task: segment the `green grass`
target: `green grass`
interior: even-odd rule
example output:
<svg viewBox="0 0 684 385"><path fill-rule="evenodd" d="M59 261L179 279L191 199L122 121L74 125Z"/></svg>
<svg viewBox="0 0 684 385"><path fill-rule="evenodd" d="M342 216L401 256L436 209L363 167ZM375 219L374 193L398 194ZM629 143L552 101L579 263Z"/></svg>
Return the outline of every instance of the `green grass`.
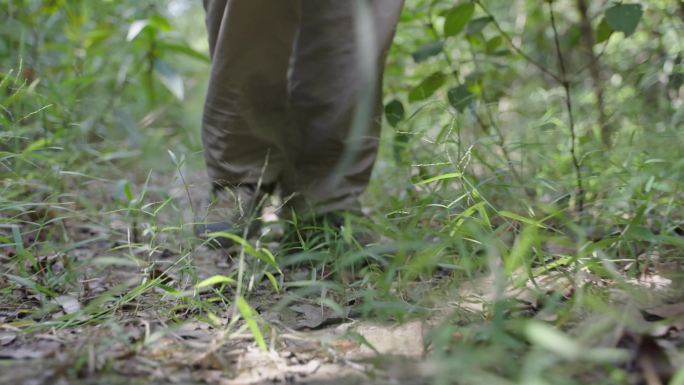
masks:
<svg viewBox="0 0 684 385"><path fill-rule="evenodd" d="M448 39L443 52L455 61L446 63L440 55L416 64L409 54L438 37L425 24L428 16L439 25L439 11L451 8L447 1L409 3L390 57L386 82L387 100L401 100L408 114L384 129L381 151L372 182L363 198L368 217L347 216L341 229L322 224L278 223L293 235L290 242L278 244L271 235L237 240L240 246L228 252L211 252L191 233L201 195L208 193L197 129L207 65L194 51L202 52L203 38L187 15L201 19L201 8L194 6L185 17L167 16L171 30L162 25L131 42L125 36L131 22L165 12L133 2L106 3L99 13L87 3L57 11L34 1L19 1L0 19L17 26L19 33L2 28L0 78L0 327L30 340L41 334L75 331L95 353L66 351L67 377L74 381L120 372L119 358L107 355L109 350L134 355L155 346L186 324L198 322L216 330L215 349L247 340L263 349L277 348L273 341L288 328L270 317L300 302L327 308L339 319L396 322L423 320L431 325L426 342L437 383L540 384L631 383L633 351L605 338L613 333L647 335L652 325L642 323L632 310L682 300L684 241L684 149L681 76L682 21L669 16L675 6L661 0L650 4L640 28L632 37L613 36L603 49L606 100L615 130L611 148L603 146L591 84L576 71L571 90L575 134L584 192L577 192L564 90L506 47L502 54L480 53L498 33L490 23L479 38ZM430 99L409 102L406 95L427 76L450 67L459 71L447 85L467 84L475 101L462 111L448 104L447 89L438 89ZM552 36L545 13L533 6L523 7L530 24L519 35L525 49L555 71L552 42L534 36ZM183 103L144 69L149 53L175 65L187 86ZM582 69L582 48L573 44L571 21L561 18L561 43L572 71ZM490 8L504 30L515 31L515 13L491 2ZM149 51L154 40L187 44L185 51ZM130 325L154 320L156 327L130 338ZM661 289L642 283L656 278L668 283ZM572 4L560 1L559 10L569 12ZM372 234L373 242L365 246L362 234ZM681 345L669 351L681 360Z"/></svg>

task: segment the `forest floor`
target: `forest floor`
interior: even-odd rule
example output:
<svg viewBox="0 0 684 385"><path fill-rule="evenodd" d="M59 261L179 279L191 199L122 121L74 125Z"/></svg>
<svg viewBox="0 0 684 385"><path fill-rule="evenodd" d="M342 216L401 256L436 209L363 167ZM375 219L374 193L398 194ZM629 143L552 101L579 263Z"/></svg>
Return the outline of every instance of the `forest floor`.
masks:
<svg viewBox="0 0 684 385"><path fill-rule="evenodd" d="M200 129L211 69L202 2L187 0L153 1L2 1L0 16L0 385L175 384L201 385L261 384L614 385L684 385L684 53L683 0L621 1L473 1L407 0L383 74L383 127L374 174L362 201L366 216L344 215L344 222L331 226L278 219L279 199L269 201L264 230L248 239L229 234L238 245L228 250L211 250L193 232L209 196ZM356 112L351 135L364 126ZM264 20L250 20L259 38Z"/></svg>
<svg viewBox="0 0 684 385"><path fill-rule="evenodd" d="M553 297L563 303L580 287L593 287L604 292L622 315L613 318L609 331L595 347L608 351L620 347L630 353L621 365L636 378L635 383L660 384L653 379L672 377L682 358L679 353L684 345L684 303L671 280L659 273L657 266L649 267L639 280L625 278L620 287L587 271L569 277L562 269L550 269L524 285L500 286L493 275L473 277L460 283L457 291L445 288L451 279L449 272L437 270L432 278L403 287L407 303L420 304L422 312L402 320L381 321L363 317L359 310L358 282L346 282L342 294L327 293L325 288L308 295L291 295L291 290L320 273L304 266L284 268L277 293L266 276L252 276L246 297L259 322L268 350L258 348L246 314L231 303L235 291L198 290L191 284L215 276L235 276L241 268L240 250L219 251L200 246L180 247L173 230L150 243L134 234L129 221L121 221L121 212L113 211L110 217L96 218L73 217L49 224L67 229L69 242L54 252L25 261L26 278L10 274L0 275L0 286L15 285L10 295L0 298L0 384L257 384L296 383L319 384L432 384L439 378L447 384L456 380L440 377L445 365L456 365L448 355L440 360L437 350L449 351L434 335L455 345L467 337L468 327L491 320L492 306L499 299L510 303L505 317L546 321L557 320L562 310L544 305ZM178 179L153 181L156 186L171 185L170 194L180 206L189 196L196 206L208 197L201 176L192 176L182 184ZM606 315L584 310L570 323L575 331L589 329ZM562 354L573 355L573 341L560 340L551 342L548 348ZM49 233L45 226L35 232L22 231L27 244ZM0 262L9 266L22 250L4 250ZM180 222L191 223L193 215L186 204L181 210ZM95 183L87 187L95 196L108 188ZM172 227L173 219L160 217L156 220ZM430 305L421 304L421 298L430 295ZM59 295L48 288L59 285ZM456 319L455 328L444 329ZM332 299L338 306L325 305Z"/></svg>

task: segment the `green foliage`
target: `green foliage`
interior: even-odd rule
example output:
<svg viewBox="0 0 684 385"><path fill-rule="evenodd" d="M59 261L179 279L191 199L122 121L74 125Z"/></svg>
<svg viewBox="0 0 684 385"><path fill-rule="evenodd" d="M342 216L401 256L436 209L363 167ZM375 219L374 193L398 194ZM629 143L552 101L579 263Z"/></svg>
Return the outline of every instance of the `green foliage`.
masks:
<svg viewBox="0 0 684 385"><path fill-rule="evenodd" d="M175 327L196 320L221 330L228 336L248 331L259 347L266 350L264 309L286 310L293 301L305 301L333 311L336 316L398 321L421 317L443 320L431 333L430 356L446 384L456 376L465 383L582 383L587 372L610 373L610 378L627 378L625 350L600 348L595 328L573 329L588 313L606 320L600 332L626 327L618 305L607 300L611 291L638 292L631 280L653 273L654 266L676 266L658 274L681 283L684 173L684 106L681 5L666 0L626 3L588 2L588 31L583 29L575 1L475 1L417 0L407 2L387 66L385 120L395 130L385 130L374 179L363 204L374 211L370 218L345 217L342 229L323 224L285 223L295 228L292 244L276 246L271 238L246 239L232 233L214 234L234 240L239 250L227 257L230 270L202 275L203 249L190 230L195 217L191 191L199 178L186 181L184 176L203 173L198 124L208 67L199 3L181 17L157 1L53 1L17 0L4 3L0 18L0 181L0 302L4 309L32 304L10 326L38 330L121 322L139 309L152 308ZM483 277L494 277L485 285L493 291L476 314L462 309L469 283ZM505 298L504 289L534 291L539 302L534 321L520 314L520 301ZM81 284L123 270L129 279L98 292ZM591 284L575 284L572 294L541 286L544 280L579 282L589 275ZM59 314L59 299L72 294L83 300L81 311ZM556 40L568 75L561 75ZM368 232L374 236L369 247L359 239ZM613 140L609 147L601 139L606 129ZM581 174L583 191L578 191L576 172ZM550 23L550 9L556 17L556 31ZM277 303L260 304L262 294ZM146 336L150 345L161 335ZM681 369L672 383L681 383ZM575 203L584 197L582 211ZM348 334L366 344L364 337Z"/></svg>
<svg viewBox="0 0 684 385"><path fill-rule="evenodd" d="M405 119L405 110L403 105L400 100L395 99L386 104L385 109L385 116L388 122L392 127L396 127L399 123Z"/></svg>
<svg viewBox="0 0 684 385"><path fill-rule="evenodd" d="M466 26L474 14L475 6L473 3L466 3L457 6L447 12L444 23L444 36L445 38L458 35Z"/></svg>
<svg viewBox="0 0 684 385"><path fill-rule="evenodd" d="M466 108L470 105L473 99L473 95L470 91L466 85L460 85L449 90L447 94L448 100L450 105L455 108L459 112L464 112Z"/></svg>
<svg viewBox="0 0 684 385"><path fill-rule="evenodd" d="M439 41L427 43L420 47L411 54L415 62L418 63L425 61L428 59L441 53L443 48L443 42Z"/></svg>
<svg viewBox="0 0 684 385"><path fill-rule="evenodd" d="M430 97L446 83L446 75L441 72L435 72L424 79L414 88L410 91L408 98L410 102L422 101Z"/></svg>
<svg viewBox="0 0 684 385"><path fill-rule="evenodd" d="M602 18L596 30L596 35L595 40L597 44L608 40L614 31L610 25L605 18Z"/></svg>
<svg viewBox="0 0 684 385"><path fill-rule="evenodd" d="M221 285L234 283L236 281L229 277L224 276L220 275L214 275L198 283L195 287L199 289L216 285Z"/></svg>
<svg viewBox="0 0 684 385"><path fill-rule="evenodd" d="M501 263L500 274L520 286L554 273L586 271L609 280L619 280L630 261L657 255L680 267L668 277L681 281L680 247L683 212L675 203L683 199L679 190L684 182L682 151L684 116L680 113L683 94L680 84L682 27L677 4L665 1L620 4L587 2L593 47L588 47L574 1L534 2L477 1L465 27L446 27L456 22L454 3L443 1L418 1L407 5L390 60L387 79L391 102L402 101L407 114L400 131L386 135L394 162L383 166L369 201L377 211L392 213L380 226L403 242L434 240L403 250L377 277L377 282L399 282L395 288L440 267L449 269L450 278L467 280L471 273ZM513 324L496 317L511 305L503 302L494 305L484 327L466 328L474 334L445 348L445 367L459 361L464 365L444 371L463 379L466 371L482 382L488 372L503 370L505 380L520 378L519 383L585 383L568 373L574 371L560 362L592 361L584 369L622 360L624 351L594 351L593 347L560 343L563 334L532 323L520 333L533 350L521 349ZM578 193L573 172L568 115L548 7L554 9L559 43L568 75L576 141L586 205L580 213L574 208ZM374 312L391 317L413 309L390 307L391 297L379 283L372 298ZM416 64L409 54L434 40L443 42L442 51ZM445 333L463 332L462 319L455 315L452 323L439 330ZM612 127L614 143L608 148L601 141L603 123ZM595 94L600 87L604 112L610 122L601 123ZM605 314L615 305L604 303L598 308L573 302L575 306ZM512 356L525 357L523 366L497 364ZM560 316L553 326L568 327L572 315ZM591 74L593 64L598 68L598 83ZM553 251L559 243L568 249ZM414 183L397 184L406 178ZM585 293L595 301L598 295Z"/></svg>
<svg viewBox="0 0 684 385"><path fill-rule="evenodd" d="M243 297L239 296L237 299L236 304L238 308L241 315L244 319L260 349L266 352L267 348L262 332L256 320L256 316L254 311Z"/></svg>
<svg viewBox="0 0 684 385"><path fill-rule="evenodd" d="M620 3L614 5L605 11L605 19L607 23L614 31L623 32L626 36L630 36L635 32L643 13L642 6L639 4L624 4Z"/></svg>

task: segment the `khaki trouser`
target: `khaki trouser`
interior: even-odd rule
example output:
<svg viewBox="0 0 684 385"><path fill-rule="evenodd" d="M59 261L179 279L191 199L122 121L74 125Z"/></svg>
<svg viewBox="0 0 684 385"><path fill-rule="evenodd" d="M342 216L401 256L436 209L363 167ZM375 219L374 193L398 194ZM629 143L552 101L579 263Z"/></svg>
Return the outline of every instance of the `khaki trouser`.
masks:
<svg viewBox="0 0 684 385"><path fill-rule="evenodd" d="M257 182L260 178L264 184L279 183L285 196L294 194L296 206L312 208L318 213L336 210L358 210L358 197L366 188L376 156L382 111L381 78L385 60L404 0L369 0L375 36L378 88L376 95L371 127L365 134L352 162L333 183L332 174L344 153L362 83L357 58L357 41L355 33L355 0L204 0L212 63L212 68L204 113L202 135L209 177L217 184L229 186Z"/></svg>

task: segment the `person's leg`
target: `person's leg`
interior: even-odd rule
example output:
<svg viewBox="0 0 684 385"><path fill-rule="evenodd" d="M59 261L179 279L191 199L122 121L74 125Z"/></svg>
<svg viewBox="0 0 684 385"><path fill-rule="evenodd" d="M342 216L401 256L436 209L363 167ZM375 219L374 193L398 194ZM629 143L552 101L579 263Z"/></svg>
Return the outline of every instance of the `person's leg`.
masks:
<svg viewBox="0 0 684 385"><path fill-rule="evenodd" d="M287 163L286 141L293 137L288 115L288 70L295 37L299 25L300 5L298 0L204 0L212 65L203 118L202 133L207 170L213 186L212 200L198 214L194 228L197 235L207 239L211 233L228 231L241 234L254 234L259 227L258 210L263 197L277 180ZM228 238L217 238L211 244L228 248L233 242ZM263 188L256 188L260 181Z"/></svg>
<svg viewBox="0 0 684 385"><path fill-rule="evenodd" d="M212 63L203 119L202 134L208 173L214 185L231 186L256 183L261 177L264 184L274 183L288 159L284 144L292 135L287 116L288 102L287 75L293 44L299 23L300 0L204 0Z"/></svg>
<svg viewBox="0 0 684 385"><path fill-rule="evenodd" d="M403 4L403 0L370 0L377 50L377 88L372 122L359 145L354 159L339 178L333 175L348 146L347 142L360 91L364 86L357 59L357 40L355 36L355 1L325 0L302 0L301 23L295 46L290 77L290 100L294 121L299 129L302 140L295 167L295 177L283 182L285 192L295 192L300 195L297 205L313 209L317 215L339 210L359 210L358 197L367 186L377 152L382 109L382 75L387 51L390 46Z"/></svg>

